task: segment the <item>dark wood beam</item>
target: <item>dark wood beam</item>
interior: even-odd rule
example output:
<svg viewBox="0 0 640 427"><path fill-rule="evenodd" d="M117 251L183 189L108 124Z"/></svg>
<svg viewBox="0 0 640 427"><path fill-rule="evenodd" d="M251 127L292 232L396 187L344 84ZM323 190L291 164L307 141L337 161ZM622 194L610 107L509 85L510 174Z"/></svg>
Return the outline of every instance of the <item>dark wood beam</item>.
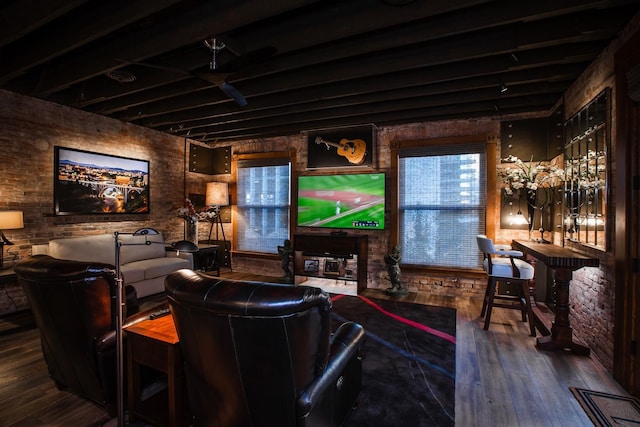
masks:
<svg viewBox="0 0 640 427"><path fill-rule="evenodd" d="M303 96L307 99L323 99L373 91L405 87L479 75L506 73L510 70L526 69L533 67L590 61L604 47L601 42L572 45L568 48L564 47L541 49L519 53L520 59L516 64L506 54L466 61L462 57L459 63L425 67L402 72L406 68L400 61L394 62L395 67L385 73L381 70L377 70L380 75L372 75L375 71L368 66L361 70L361 75L356 74L358 64L353 64L347 78L332 84L328 82L335 79L328 78L325 84L322 79L323 74L331 72L331 67L321 67L301 76L293 74L270 76L254 81L245 82L237 86L249 100L249 106L252 98L259 96L261 92L280 96L288 96L289 89L297 88L307 91ZM216 99L193 92L179 97L138 106L130 111L114 115L123 121L138 120L157 115L193 108L200 108L216 103ZM121 105L127 108L127 99L121 99ZM380 56L381 69L387 59ZM104 110L98 109L94 111L104 114ZM490 53L491 48L484 48L485 52ZM344 64L344 69L348 68L351 64ZM109 105L112 109L118 102ZM276 104L281 104L282 100L278 100Z"/></svg>
<svg viewBox="0 0 640 427"><path fill-rule="evenodd" d="M107 2L100 2L75 13L71 13L63 20L31 33L4 49L3 55L12 60L0 62L0 84L18 76L30 68L44 63L56 57L63 55L147 16L179 2L179 0L151 0L130 2L130 0L114 0Z"/></svg>
<svg viewBox="0 0 640 427"><path fill-rule="evenodd" d="M117 58L125 58L132 61L141 61L188 44L199 42L213 35L259 20L265 19L280 13L313 3L319 0L285 0L277 2L266 2L259 0L247 0L242 2L228 1L196 3L193 8L148 25L133 33L126 33L120 37L97 44L94 48L65 59L51 62L43 73L41 82L34 90L33 94L40 96L50 94L73 84L124 66Z"/></svg>
<svg viewBox="0 0 640 427"><path fill-rule="evenodd" d="M61 16L88 1L86 0L22 0L10 2L0 8L0 48L37 29Z"/></svg>

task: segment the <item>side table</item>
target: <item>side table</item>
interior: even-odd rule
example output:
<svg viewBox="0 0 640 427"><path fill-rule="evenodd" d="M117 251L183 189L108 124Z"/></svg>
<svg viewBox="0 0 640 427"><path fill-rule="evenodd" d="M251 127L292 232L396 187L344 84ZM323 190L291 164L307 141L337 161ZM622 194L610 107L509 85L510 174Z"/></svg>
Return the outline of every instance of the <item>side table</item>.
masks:
<svg viewBox="0 0 640 427"><path fill-rule="evenodd" d="M129 420L142 419L156 426L168 425L169 427L186 426L190 425L188 406L186 399L187 394L184 384L184 375L182 367L182 357L179 345L179 340L171 314L151 320L145 320L125 328L127 341L128 395ZM167 387L142 401L142 394L140 376L140 366L146 366L167 374Z"/></svg>
<svg viewBox="0 0 640 427"><path fill-rule="evenodd" d="M195 269L204 272L216 270L217 272L217 276L220 276L220 270L219 245L202 244L198 243L198 251L194 253Z"/></svg>
<svg viewBox="0 0 640 427"><path fill-rule="evenodd" d="M27 298L18 282L17 276L12 269L8 269L0 270L0 315L11 314L19 311L26 310L30 308Z"/></svg>

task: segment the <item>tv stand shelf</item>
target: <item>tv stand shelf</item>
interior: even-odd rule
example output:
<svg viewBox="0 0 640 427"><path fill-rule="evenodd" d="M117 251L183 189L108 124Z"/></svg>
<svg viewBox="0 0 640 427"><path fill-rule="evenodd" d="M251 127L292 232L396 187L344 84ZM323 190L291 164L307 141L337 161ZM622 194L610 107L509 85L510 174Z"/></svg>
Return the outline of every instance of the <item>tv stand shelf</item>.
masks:
<svg viewBox="0 0 640 427"><path fill-rule="evenodd" d="M333 235L311 234L295 234L293 243L294 253L294 275L306 277L316 277L357 282L357 292L363 292L367 286L368 240L367 235Z"/></svg>

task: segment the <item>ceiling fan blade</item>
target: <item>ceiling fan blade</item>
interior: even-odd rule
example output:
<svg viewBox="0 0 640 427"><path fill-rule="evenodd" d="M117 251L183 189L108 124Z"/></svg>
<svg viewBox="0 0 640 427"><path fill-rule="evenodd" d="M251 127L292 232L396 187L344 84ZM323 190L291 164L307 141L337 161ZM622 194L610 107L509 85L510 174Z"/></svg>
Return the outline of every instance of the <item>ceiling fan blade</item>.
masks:
<svg viewBox="0 0 640 427"><path fill-rule="evenodd" d="M225 93L225 94L231 98L240 106L245 106L248 104L246 100L239 90L232 85L223 80L223 84L217 86Z"/></svg>
<svg viewBox="0 0 640 427"><path fill-rule="evenodd" d="M197 73L196 76L204 80L214 84L221 89L224 93L235 101L238 105L243 106L247 106L247 101L237 88L225 81L226 74L222 75L214 73Z"/></svg>

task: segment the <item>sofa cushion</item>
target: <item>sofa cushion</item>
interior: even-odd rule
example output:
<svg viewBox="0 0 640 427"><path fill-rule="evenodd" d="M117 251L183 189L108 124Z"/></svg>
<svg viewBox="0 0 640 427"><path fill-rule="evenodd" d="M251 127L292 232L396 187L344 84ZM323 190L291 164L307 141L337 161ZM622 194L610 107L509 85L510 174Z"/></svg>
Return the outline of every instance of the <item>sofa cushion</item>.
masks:
<svg viewBox="0 0 640 427"><path fill-rule="evenodd" d="M182 268L189 268L190 264L188 260L176 257L167 257L163 258L155 258L136 261L123 265L121 269L125 283L130 283L143 280L150 279L157 277L165 276Z"/></svg>
<svg viewBox="0 0 640 427"><path fill-rule="evenodd" d="M144 280L144 268L140 266L133 266L130 264L125 264L121 266L121 272L124 284L129 284L135 286L135 283Z"/></svg>
<svg viewBox="0 0 640 427"><path fill-rule="evenodd" d="M119 235L119 241L121 242L120 257L121 265L127 264L135 261L165 257L165 247L162 234L153 235L150 234L146 235L137 236L129 235Z"/></svg>
<svg viewBox="0 0 640 427"><path fill-rule="evenodd" d="M87 262L100 262L115 265L115 240L113 235L107 234L95 235L70 238L56 239L49 241L49 255L55 258Z"/></svg>

